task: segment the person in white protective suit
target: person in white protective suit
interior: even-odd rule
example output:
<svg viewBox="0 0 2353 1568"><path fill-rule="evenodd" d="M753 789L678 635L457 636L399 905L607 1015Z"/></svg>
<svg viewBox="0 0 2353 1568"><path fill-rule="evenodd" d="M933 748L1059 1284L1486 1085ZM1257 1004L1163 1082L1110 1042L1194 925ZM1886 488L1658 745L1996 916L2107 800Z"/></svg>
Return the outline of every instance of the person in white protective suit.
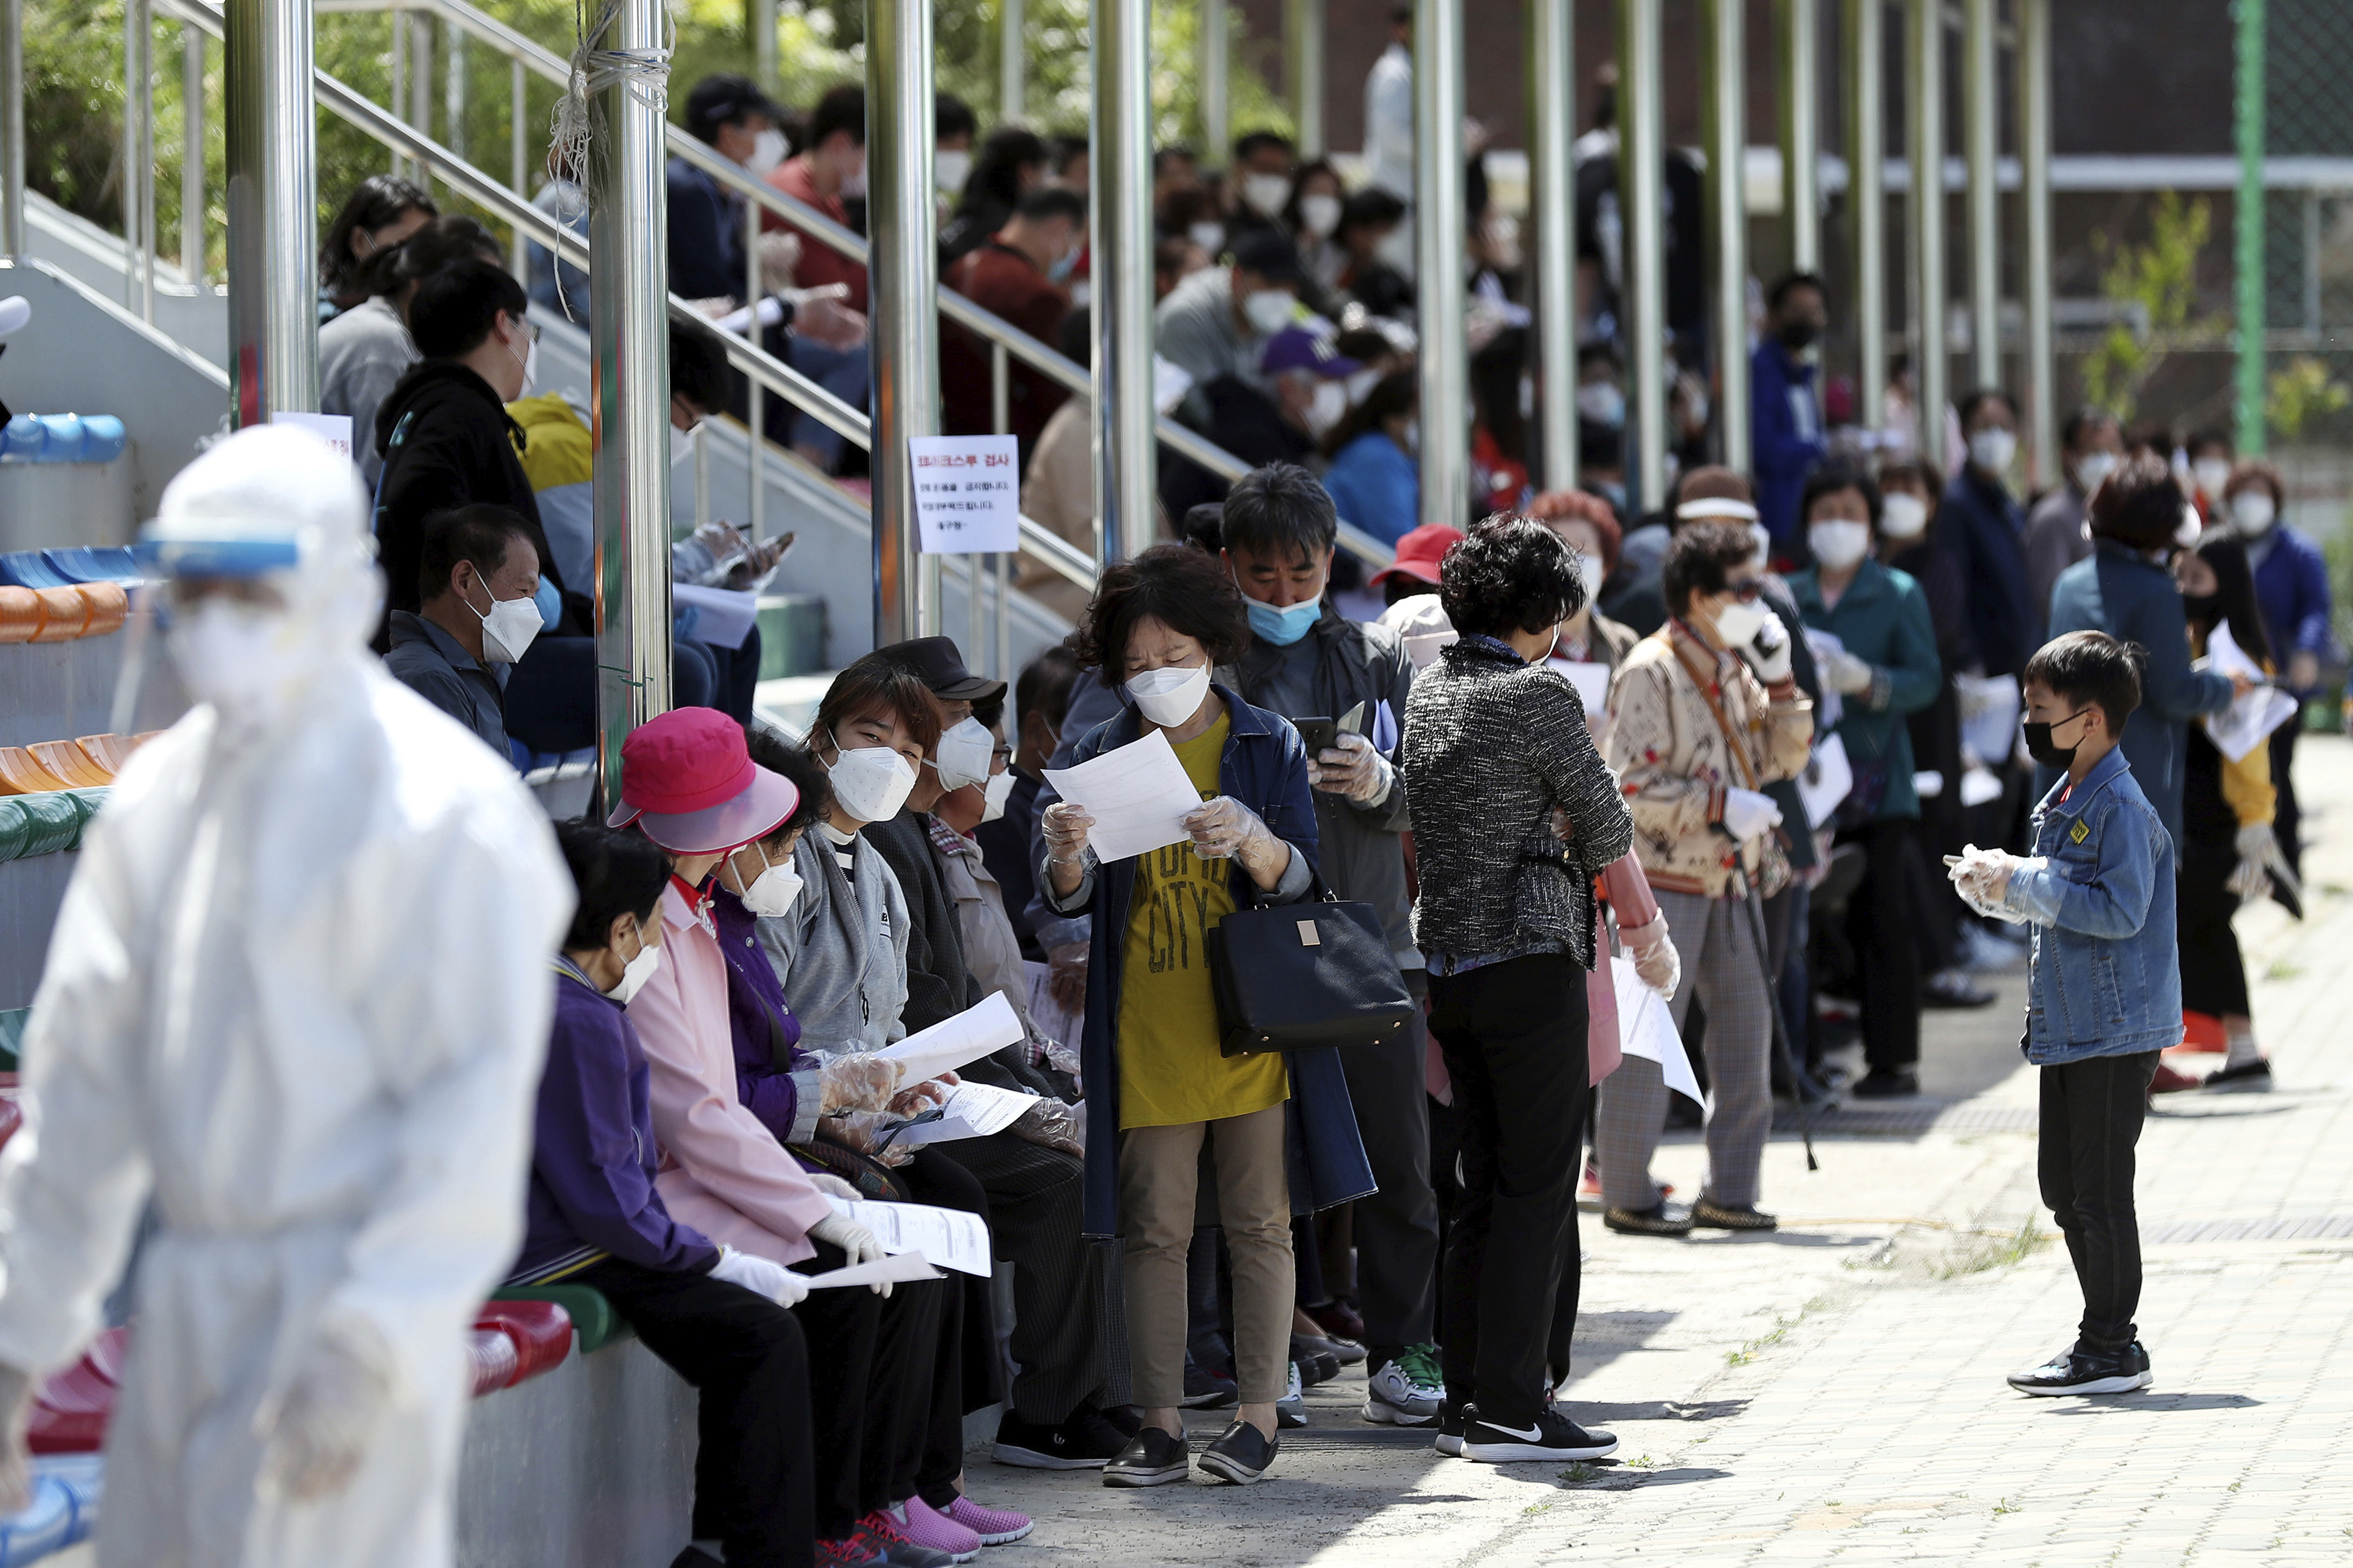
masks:
<svg viewBox="0 0 2353 1568"><path fill-rule="evenodd" d="M20 1505L27 1387L83 1348L124 1265L143 1204L158 1223L140 1259L124 1392L111 1419L98 1560L106 1568L445 1568L452 1557L452 1483L469 1384L465 1332L521 1242L533 1097L551 1018L545 958L564 935L575 896L549 825L517 775L464 729L392 679L366 650L384 593L364 529L366 501L349 462L304 433L264 426L227 437L173 480L146 534L151 575L163 579L168 653L197 706L132 759L93 824L57 924L23 1048L25 1127L1 1156L0 1510Z"/></svg>

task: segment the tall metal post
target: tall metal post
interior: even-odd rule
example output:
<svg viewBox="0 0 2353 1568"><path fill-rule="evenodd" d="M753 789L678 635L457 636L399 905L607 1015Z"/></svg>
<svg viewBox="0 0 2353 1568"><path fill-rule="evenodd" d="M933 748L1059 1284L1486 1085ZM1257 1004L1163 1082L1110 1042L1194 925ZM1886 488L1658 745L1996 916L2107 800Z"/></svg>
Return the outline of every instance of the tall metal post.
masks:
<svg viewBox="0 0 2353 1568"><path fill-rule="evenodd" d="M1325 97L1325 0L1288 0L1286 17L1288 86L1301 157L1311 160L1324 156L1326 151L1324 108Z"/></svg>
<svg viewBox="0 0 2353 1568"><path fill-rule="evenodd" d="M2264 165L2266 135L2266 0L2232 0L2235 18L2235 143L2241 169L2234 216L2236 319L2235 443L2242 455L2260 455L2266 447L2264 363L2266 254Z"/></svg>
<svg viewBox="0 0 2353 1568"><path fill-rule="evenodd" d="M152 321L153 314L153 136L152 12L146 0L126 0L123 12L124 111L121 150L125 304Z"/></svg>
<svg viewBox="0 0 2353 1568"><path fill-rule="evenodd" d="M1945 237L1944 27L1942 0L1908 0L1906 58L1907 140L1912 185L1910 204L1914 389L1919 450L1935 464L1945 465L1944 418L1948 401Z"/></svg>
<svg viewBox="0 0 2353 1568"><path fill-rule="evenodd" d="M1972 382L1978 386L2001 385L2000 320L2000 194L1998 182L1999 63L1995 0L1964 0L1964 77L1969 269L1969 300Z"/></svg>
<svg viewBox="0 0 2353 1568"><path fill-rule="evenodd" d="M445 20L440 24L446 61L444 99L445 144L461 158L470 157L466 131L469 89L466 36L454 23ZM531 193L519 185L518 193L527 197Z"/></svg>
<svg viewBox="0 0 2353 1568"><path fill-rule="evenodd" d="M527 191L527 158L528 138L526 73L522 59L518 56L510 58L510 148L511 188L520 193ZM522 229L517 225L511 237L510 269L518 277L528 276L528 246Z"/></svg>
<svg viewBox="0 0 2353 1568"><path fill-rule="evenodd" d="M1413 53L1416 266L1423 326L1417 363L1419 410L1419 521L1461 527L1470 489L1468 352L1464 322L1466 216L1463 201L1462 0L1415 0Z"/></svg>
<svg viewBox="0 0 2353 1568"><path fill-rule="evenodd" d="M592 384L597 439L593 494L596 582L599 763L607 800L618 799L622 742L633 729L665 711L671 705L670 500L667 209L664 171L669 31L662 0L601 0L589 43L592 63L607 79L592 104L595 143L589 155Z"/></svg>
<svg viewBox="0 0 2353 1568"><path fill-rule="evenodd" d="M920 554L908 439L940 432L934 184L932 0L873 0L868 7L867 116L871 324L875 374L871 457L876 645L940 632L940 562Z"/></svg>
<svg viewBox="0 0 2353 1568"><path fill-rule="evenodd" d="M1024 0L999 0L999 45L1000 48L999 119L1018 121L1026 118L1026 26Z"/></svg>
<svg viewBox="0 0 2353 1568"><path fill-rule="evenodd" d="M316 411L318 404L316 167L313 99L312 7L309 0L227 0L225 8L225 103L230 374L236 422L240 426L265 423L278 411Z"/></svg>
<svg viewBox="0 0 2353 1568"><path fill-rule="evenodd" d="M1848 197L1852 226L1858 353L1859 416L1865 427L1877 427L1882 416L1888 364L1885 189L1884 84L1882 68L1884 45L1885 0L1846 0L1844 74L1849 95L1847 154L1851 167Z"/></svg>
<svg viewBox="0 0 2353 1568"><path fill-rule="evenodd" d="M1790 270L1819 273L1822 265L1820 169L1820 24L1815 0L1780 0L1777 14L1777 51L1780 89L1778 121L1784 214L1788 226Z"/></svg>
<svg viewBox="0 0 2353 1568"><path fill-rule="evenodd" d="M1529 144L1535 242L1529 254L1535 273L1539 395L1537 406L1542 482L1545 489L1572 489L1577 478L1574 275L1574 182L1571 148L1575 138L1574 0L1528 0L1530 78Z"/></svg>
<svg viewBox="0 0 2353 1568"><path fill-rule="evenodd" d="M16 257L26 253L25 199L23 0L0 0L0 253Z"/></svg>
<svg viewBox="0 0 2353 1568"><path fill-rule="evenodd" d="M1100 560L1105 566L1137 553L1150 543L1154 532L1156 479L1155 407L1153 401L1152 141L1150 79L1150 0L1092 0L1092 181L1091 226L1094 395L1092 445Z"/></svg>
<svg viewBox="0 0 2353 1568"><path fill-rule="evenodd" d="M386 107L396 120L405 120L407 26L405 13L395 9L386 14L390 33L389 58L389 90ZM390 171L396 177L410 174L409 161L397 151L392 153Z"/></svg>
<svg viewBox="0 0 2353 1568"><path fill-rule="evenodd" d="M2018 35L2019 136L2022 177L2026 383L2029 411L2029 483L2037 489L2055 484L2062 479L2057 435L2051 193L2052 122L2051 110L2050 0L2017 0L2015 17Z"/></svg>
<svg viewBox="0 0 2353 1568"><path fill-rule="evenodd" d="M183 22L180 27L183 55L183 141L180 235L182 273L188 285L203 287L206 254L205 189L206 164L205 34L192 23Z"/></svg>
<svg viewBox="0 0 2353 1568"><path fill-rule="evenodd" d="M1618 0L1619 119L1621 129L1619 181L1624 221L1623 317L1630 374L1628 433L1637 445L1628 463L1634 504L1645 510L1662 504L1665 491L1664 282L1663 182L1664 163L1661 0Z"/></svg>
<svg viewBox="0 0 2353 1568"><path fill-rule="evenodd" d="M777 16L776 0L748 0L747 25L751 32L756 79L763 92L773 94L778 89Z"/></svg>
<svg viewBox="0 0 2353 1568"><path fill-rule="evenodd" d="M1750 467L1750 387L1747 346L1747 255L1743 161L1746 142L1745 0L1703 0L1702 136L1707 157L1705 201L1711 333L1715 340L1719 394L1716 402L1722 461L1744 472Z"/></svg>
<svg viewBox="0 0 2353 1568"><path fill-rule="evenodd" d="M1198 17L1198 103L1204 158L1208 166L1221 167L1228 162L1230 125L1228 71L1230 54L1229 11L1227 0L1199 0Z"/></svg>
<svg viewBox="0 0 2353 1568"><path fill-rule="evenodd" d="M407 120L414 128L429 135L432 129L434 20L430 14L420 11L410 16L412 63L408 82L410 97ZM430 180L431 167L420 161L417 173L420 184Z"/></svg>

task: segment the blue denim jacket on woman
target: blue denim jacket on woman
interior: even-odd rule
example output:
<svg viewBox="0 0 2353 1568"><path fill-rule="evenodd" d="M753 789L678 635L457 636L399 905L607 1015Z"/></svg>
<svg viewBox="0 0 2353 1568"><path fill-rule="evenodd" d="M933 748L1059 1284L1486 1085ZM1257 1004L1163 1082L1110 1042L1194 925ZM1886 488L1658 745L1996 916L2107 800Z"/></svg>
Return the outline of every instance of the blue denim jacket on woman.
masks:
<svg viewBox="0 0 2353 1568"><path fill-rule="evenodd" d="M2173 841L2117 748L2100 760L2063 803L2063 780L2038 805L2032 818L2033 854L2039 863L2015 870L2005 893L2005 905L2034 926L2027 1030L2021 1046L2031 1062L2045 1066L2158 1049L2179 1042L2182 1026L2176 938L2175 877Z"/></svg>

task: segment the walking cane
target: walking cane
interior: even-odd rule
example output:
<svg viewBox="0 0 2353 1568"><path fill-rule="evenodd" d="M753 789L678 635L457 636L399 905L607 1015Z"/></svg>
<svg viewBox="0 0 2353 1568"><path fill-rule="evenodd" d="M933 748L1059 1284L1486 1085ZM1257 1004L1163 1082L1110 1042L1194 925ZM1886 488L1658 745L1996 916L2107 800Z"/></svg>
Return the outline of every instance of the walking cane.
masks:
<svg viewBox="0 0 2353 1568"><path fill-rule="evenodd" d="M1750 885L1745 871L1736 861L1735 875L1741 889L1741 901L1751 927L1752 940L1766 983L1766 999L1771 1022L1773 1041L1785 1079L1789 1083L1801 1131L1809 1173L1820 1171L1811 1140L1811 1117L1803 1086L1812 1083L1794 1064L1778 996L1778 976L1771 973L1769 951L1765 936L1756 889Z"/></svg>

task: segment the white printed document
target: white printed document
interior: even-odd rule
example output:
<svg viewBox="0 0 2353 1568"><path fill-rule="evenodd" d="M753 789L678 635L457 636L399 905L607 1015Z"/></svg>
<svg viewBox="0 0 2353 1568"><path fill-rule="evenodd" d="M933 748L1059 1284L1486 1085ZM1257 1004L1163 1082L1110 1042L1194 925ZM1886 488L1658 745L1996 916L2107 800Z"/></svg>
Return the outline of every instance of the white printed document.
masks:
<svg viewBox="0 0 2353 1568"><path fill-rule="evenodd" d="M1156 729L1142 738L1066 769L1047 769L1044 775L1062 799L1083 807L1095 818L1088 841L1101 861L1122 859L1189 839L1181 820L1201 807L1203 801L1163 731Z"/></svg>
<svg viewBox="0 0 2353 1568"><path fill-rule="evenodd" d="M911 437L908 443L923 553L1012 552L1020 549L1017 437L1016 436Z"/></svg>
<svg viewBox="0 0 2353 1568"><path fill-rule="evenodd" d="M951 1089L938 1120L908 1124L891 1140L895 1146L914 1147L993 1134L1009 1126L1040 1100L1033 1096L981 1083L964 1081Z"/></svg>
<svg viewBox="0 0 2353 1568"><path fill-rule="evenodd" d="M1666 1087L1696 1103L1705 1103L1666 1002L1641 979L1631 960L1615 955L1610 960L1622 1055L1650 1059L1660 1066ZM1691 975L1685 974L1683 984L1692 984Z"/></svg>
<svg viewBox="0 0 2353 1568"><path fill-rule="evenodd" d="M943 1278L920 1251L911 1251L877 1261L847 1267L804 1278L806 1286L811 1290L855 1286L925 1280Z"/></svg>
<svg viewBox="0 0 2353 1568"><path fill-rule="evenodd" d="M2299 706L2295 699L2268 684L2259 684L2221 712L2200 716L2212 744L2234 763L2264 743L2275 730L2296 716ZM2208 637L2206 667L2225 676L2239 674L2259 682L2268 682L2269 677L2236 643L2225 623L2218 623Z"/></svg>
<svg viewBox="0 0 2353 1568"><path fill-rule="evenodd" d="M991 1277L994 1267L987 1227L975 1214L923 1205L828 1197L833 1209L873 1232L888 1254L920 1253L929 1263L984 1278Z"/></svg>
<svg viewBox="0 0 2353 1568"><path fill-rule="evenodd" d="M1841 737L1832 731L1815 749L1797 781L1798 793L1806 811L1810 828L1819 828L1830 823L1833 813L1852 791L1853 780L1852 769Z"/></svg>
<svg viewBox="0 0 2353 1568"><path fill-rule="evenodd" d="M879 1053L881 1057L903 1063L903 1083L909 1085L930 1079L1025 1037L1018 1018L1002 992L997 992L964 1012L906 1037Z"/></svg>
<svg viewBox="0 0 2353 1568"><path fill-rule="evenodd" d="M716 647L740 648L756 623L757 597L754 592L678 583L672 584L674 605L694 607L696 614L691 634L693 639Z"/></svg>
<svg viewBox="0 0 2353 1568"><path fill-rule="evenodd" d="M270 422L303 429L335 449L347 459L353 457L353 418L349 416L285 411L272 413Z"/></svg>

